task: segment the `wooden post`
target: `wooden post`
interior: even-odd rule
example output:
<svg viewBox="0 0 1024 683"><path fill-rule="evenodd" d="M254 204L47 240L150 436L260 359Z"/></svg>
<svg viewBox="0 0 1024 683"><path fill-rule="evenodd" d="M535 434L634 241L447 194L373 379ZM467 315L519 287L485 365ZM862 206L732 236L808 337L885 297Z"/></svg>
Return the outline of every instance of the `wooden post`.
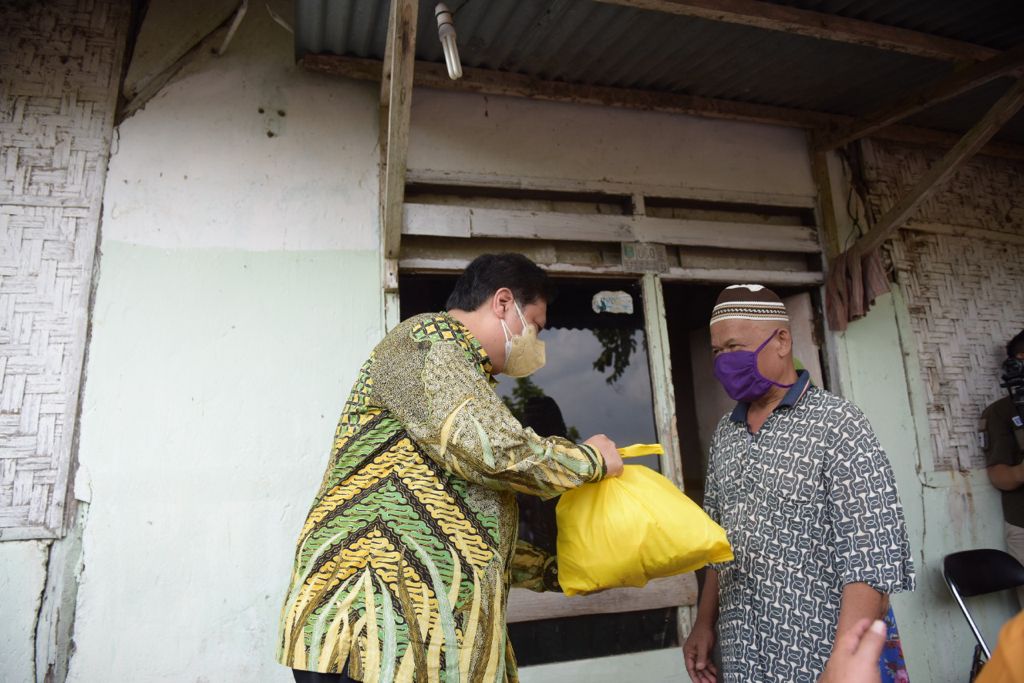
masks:
<svg viewBox="0 0 1024 683"><path fill-rule="evenodd" d="M662 459L663 474L682 490L684 486L682 464L678 438L674 392L671 368L669 341L662 286L659 276L654 273L646 273L642 279L642 293L651 382L658 439L666 451Z"/></svg>
<svg viewBox="0 0 1024 683"><path fill-rule="evenodd" d="M380 149L380 198L379 207L382 259L383 321L385 332L396 326L400 319L398 292L398 260L401 244L406 168L413 84L418 6L417 0L392 0L385 49L385 57L381 74L379 143Z"/></svg>
<svg viewBox="0 0 1024 683"><path fill-rule="evenodd" d="M929 198L954 172L986 143L1024 104L1024 79L1020 79L1007 91L975 126L937 163L879 220L877 224L854 245L853 249L861 255L869 253L883 244L909 218L919 205Z"/></svg>
<svg viewBox="0 0 1024 683"><path fill-rule="evenodd" d="M664 298L660 276L654 273L646 273L642 279L642 291L651 383L655 412L655 418L658 440L666 451L661 461L663 474L680 489L684 491L684 477L678 433L668 331ZM677 632L681 644L689 634L696 614L696 599L679 602L680 607L676 610Z"/></svg>
<svg viewBox="0 0 1024 683"><path fill-rule="evenodd" d="M812 135L811 150L812 175L817 193L819 218L818 222L821 232L821 238L827 258L831 260L840 253L841 249L835 205L832 191L831 178L828 166L827 152L815 148Z"/></svg>

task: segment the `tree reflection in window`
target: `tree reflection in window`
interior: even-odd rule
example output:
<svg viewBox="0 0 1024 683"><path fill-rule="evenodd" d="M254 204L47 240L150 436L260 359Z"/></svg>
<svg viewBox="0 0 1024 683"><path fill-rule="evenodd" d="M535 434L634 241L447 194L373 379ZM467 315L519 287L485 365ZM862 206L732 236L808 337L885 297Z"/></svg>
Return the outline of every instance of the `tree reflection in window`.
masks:
<svg viewBox="0 0 1024 683"><path fill-rule="evenodd" d="M637 346L636 338L632 329L615 328L593 329L593 334L602 346L602 352L593 364L594 369L603 373L611 366L613 372L604 380L609 384L613 384L621 378L629 366L631 357Z"/></svg>

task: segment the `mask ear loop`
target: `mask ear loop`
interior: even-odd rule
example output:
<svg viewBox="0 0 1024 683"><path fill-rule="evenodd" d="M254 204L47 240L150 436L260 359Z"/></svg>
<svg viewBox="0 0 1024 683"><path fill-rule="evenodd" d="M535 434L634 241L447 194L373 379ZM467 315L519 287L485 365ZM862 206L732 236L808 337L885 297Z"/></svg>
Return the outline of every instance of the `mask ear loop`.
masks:
<svg viewBox="0 0 1024 683"><path fill-rule="evenodd" d="M754 370L757 376L766 381L780 388L789 388L795 386L792 384L782 384L763 376L757 365L757 359L760 353L772 339L776 337L780 330L778 327L770 337L765 340L758 348L755 352Z"/></svg>
<svg viewBox="0 0 1024 683"><path fill-rule="evenodd" d="M777 334L781 330L777 328L757 349L754 353L758 355Z"/></svg>
<svg viewBox="0 0 1024 683"><path fill-rule="evenodd" d="M525 334L526 330L529 325L517 301L514 298L513 302L517 313L521 321L522 327L522 334Z"/></svg>

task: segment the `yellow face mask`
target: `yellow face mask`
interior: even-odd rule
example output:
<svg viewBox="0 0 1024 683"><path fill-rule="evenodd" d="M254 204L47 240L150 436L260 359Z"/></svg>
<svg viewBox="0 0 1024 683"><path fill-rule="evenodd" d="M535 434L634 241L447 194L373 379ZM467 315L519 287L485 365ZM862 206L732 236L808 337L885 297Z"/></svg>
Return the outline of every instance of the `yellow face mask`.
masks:
<svg viewBox="0 0 1024 683"><path fill-rule="evenodd" d="M512 335L508 326L502 318L501 322L505 338L505 363L502 373L510 377L517 378L529 376L544 366L546 362L545 342L539 340L537 327L527 322L518 304L514 302L515 309L522 323L523 331L518 335Z"/></svg>

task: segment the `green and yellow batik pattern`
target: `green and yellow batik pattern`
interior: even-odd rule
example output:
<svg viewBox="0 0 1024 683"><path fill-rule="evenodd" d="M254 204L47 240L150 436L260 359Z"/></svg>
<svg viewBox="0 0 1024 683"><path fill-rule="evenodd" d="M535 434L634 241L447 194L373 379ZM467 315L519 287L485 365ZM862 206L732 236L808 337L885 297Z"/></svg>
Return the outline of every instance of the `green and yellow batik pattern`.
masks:
<svg viewBox="0 0 1024 683"><path fill-rule="evenodd" d="M548 497L603 477L603 462L596 450L555 437L542 438L519 424L493 390L489 361L482 347L460 322L445 313L418 316L401 324L380 343L363 366L340 419L328 469L299 538L291 584L283 607L278 661L292 668L329 673L348 669L349 675L366 683L387 683L408 681L489 683L517 680L515 662L505 633L505 603L511 582L537 590L558 587L553 558L515 541L517 525L516 491Z"/></svg>

